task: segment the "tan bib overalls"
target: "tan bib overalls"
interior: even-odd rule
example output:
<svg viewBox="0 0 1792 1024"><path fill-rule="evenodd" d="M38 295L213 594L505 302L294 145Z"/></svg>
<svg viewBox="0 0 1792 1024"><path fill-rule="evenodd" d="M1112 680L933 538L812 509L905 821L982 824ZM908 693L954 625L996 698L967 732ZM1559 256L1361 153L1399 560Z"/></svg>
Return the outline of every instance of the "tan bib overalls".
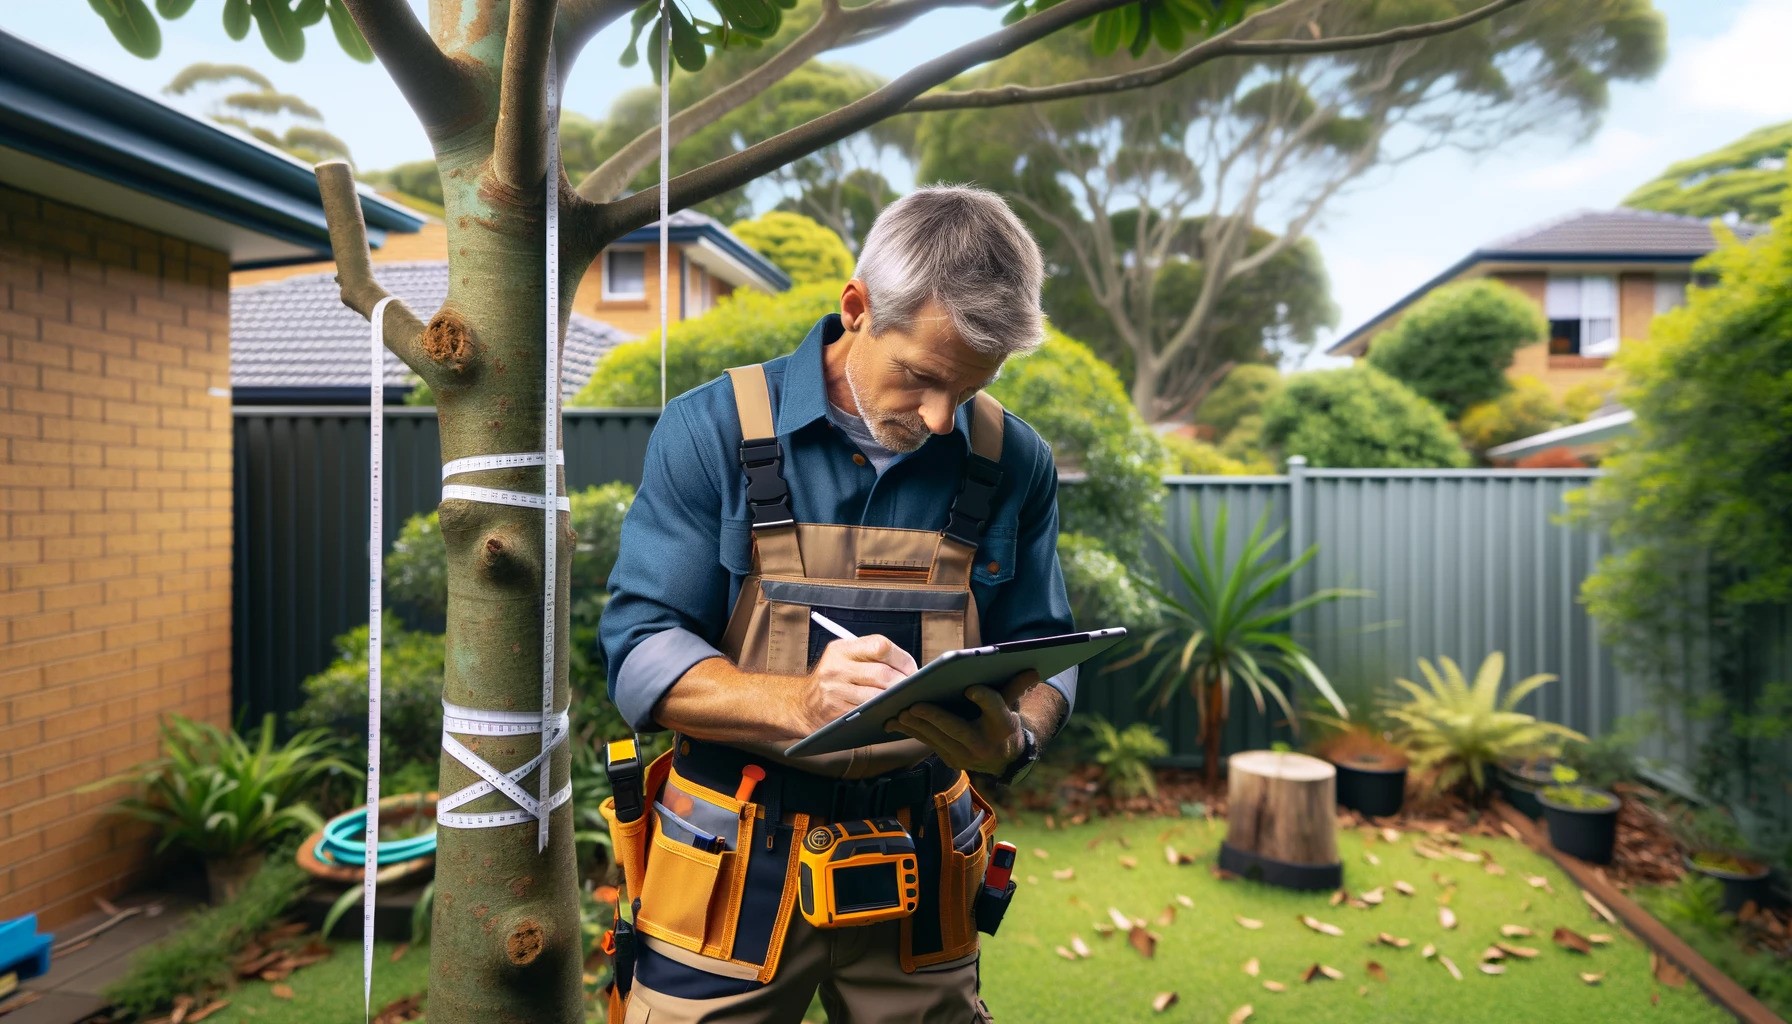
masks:
<svg viewBox="0 0 1792 1024"><path fill-rule="evenodd" d="M665 835L652 808L636 823L616 823L605 804L628 896L641 900L635 923L641 949L627 1006L612 1005L612 1021L799 1023L818 987L832 1024L933 1022L961 1024L989 1019L978 996L977 948L972 902L986 867L995 815L962 772L947 770L919 741L904 739L832 754L786 759L782 743L715 744L679 736L673 750L648 767L645 792L681 818L726 840L727 849L712 854ZM810 611L820 611L857 635L884 634L924 664L941 653L980 643L970 570L1001 479L1002 408L992 397L976 395L963 485L943 531L794 522L763 369L753 366L729 370L739 414L754 540L751 571L743 582L719 647L741 670L805 676L833 636L811 625ZM797 844L810 822L896 816L916 840L921 910L899 922L818 930L794 910ZM768 778L745 804L733 798L740 768L748 763L767 768Z"/></svg>

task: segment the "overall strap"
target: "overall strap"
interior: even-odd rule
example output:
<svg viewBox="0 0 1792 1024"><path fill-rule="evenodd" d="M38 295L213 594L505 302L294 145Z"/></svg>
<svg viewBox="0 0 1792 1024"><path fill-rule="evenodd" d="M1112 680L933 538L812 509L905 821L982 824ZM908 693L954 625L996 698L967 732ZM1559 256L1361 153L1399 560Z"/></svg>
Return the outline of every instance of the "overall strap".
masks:
<svg viewBox="0 0 1792 1024"><path fill-rule="evenodd" d="M761 574L802 576L804 572L788 487L782 473L783 450L775 431L773 414L762 364L727 369L734 390L742 439L737 456L747 480L747 502L752 521L752 530Z"/></svg>
<svg viewBox="0 0 1792 1024"><path fill-rule="evenodd" d="M973 399L971 413L971 450L966 457L959 490L953 500L935 557L931 582L967 586L976 549L992 515L995 496L1005 475L999 463L1003 445L1004 412L1000 402L981 391Z"/></svg>

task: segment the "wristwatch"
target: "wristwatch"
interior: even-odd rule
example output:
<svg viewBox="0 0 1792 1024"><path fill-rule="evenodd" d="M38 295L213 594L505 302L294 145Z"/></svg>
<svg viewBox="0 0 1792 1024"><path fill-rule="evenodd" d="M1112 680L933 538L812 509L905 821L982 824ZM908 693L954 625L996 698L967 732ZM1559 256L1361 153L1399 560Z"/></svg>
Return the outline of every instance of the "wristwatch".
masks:
<svg viewBox="0 0 1792 1024"><path fill-rule="evenodd" d="M1025 778L1039 759L1040 749L1034 734L1030 729L1022 726L1023 747L1016 759L1007 766L997 779L1002 785L1014 785Z"/></svg>

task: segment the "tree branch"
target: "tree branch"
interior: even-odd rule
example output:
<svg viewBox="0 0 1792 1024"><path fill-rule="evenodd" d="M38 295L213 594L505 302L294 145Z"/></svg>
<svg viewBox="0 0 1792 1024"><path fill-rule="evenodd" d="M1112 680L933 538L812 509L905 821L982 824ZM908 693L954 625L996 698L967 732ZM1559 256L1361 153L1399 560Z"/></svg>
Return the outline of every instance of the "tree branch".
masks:
<svg viewBox="0 0 1792 1024"><path fill-rule="evenodd" d="M554 40L554 56L557 62L558 81L565 82L584 47L596 34L632 10L635 5L627 0L561 0L555 21Z"/></svg>
<svg viewBox="0 0 1792 1024"><path fill-rule="evenodd" d="M365 318L370 318L374 306L389 295L372 274L364 216L352 170L344 160L330 160L314 166L326 217L342 303ZM384 344L424 380L432 385L441 378L438 365L424 353L422 342L425 327L401 299L389 304L383 319Z"/></svg>
<svg viewBox="0 0 1792 1024"><path fill-rule="evenodd" d="M1258 40L1237 38L1235 34L1258 17L1282 13L1284 8L1269 8L1240 22L1237 26L1192 47L1170 60L1131 72L1041 87L1005 86L986 89L936 93L919 97L904 108L905 113L975 108L988 108L1135 90L1160 84L1219 57L1287 55L1346 52L1445 34L1484 19L1528 0L1493 0L1481 7L1451 19L1368 34L1309 40Z"/></svg>
<svg viewBox="0 0 1792 1024"><path fill-rule="evenodd" d="M913 98L969 68L999 58L1092 15L1125 6L1135 0L1067 0L920 65L862 99L729 156L673 178L669 184L671 209L682 209L725 192L898 113ZM600 234L613 238L651 222L658 216L658 192L641 192L597 208L602 219Z"/></svg>
<svg viewBox="0 0 1792 1024"><path fill-rule="evenodd" d="M557 0L511 0L501 74L499 110L493 153L493 168L497 180L515 192L528 194L544 182L547 162L545 93L547 64L554 35Z"/></svg>
<svg viewBox="0 0 1792 1024"><path fill-rule="evenodd" d="M729 84L674 114L666 128L669 147L673 147L766 91L818 53L835 45L848 32L849 24L836 3L825 3L816 22L775 55ZM639 134L606 159L577 185L578 194L593 202L609 201L626 189L630 181L657 158L660 128L657 124ZM935 7L939 0L924 0Z"/></svg>
<svg viewBox="0 0 1792 1024"><path fill-rule="evenodd" d="M393 79L434 144L478 122L480 111L471 73L440 50L404 0L342 0L369 45Z"/></svg>

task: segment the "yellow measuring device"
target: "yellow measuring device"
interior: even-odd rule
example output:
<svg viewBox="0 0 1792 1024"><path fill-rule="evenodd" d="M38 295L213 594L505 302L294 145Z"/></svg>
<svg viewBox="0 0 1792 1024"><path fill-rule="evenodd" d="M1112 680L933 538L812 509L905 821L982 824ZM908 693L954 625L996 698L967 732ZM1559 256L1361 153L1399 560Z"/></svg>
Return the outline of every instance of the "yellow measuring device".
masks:
<svg viewBox="0 0 1792 1024"><path fill-rule="evenodd" d="M804 836L798 858L800 908L806 920L819 929L871 924L912 915L918 905L918 886L914 840L895 818L876 818L813 826Z"/></svg>

